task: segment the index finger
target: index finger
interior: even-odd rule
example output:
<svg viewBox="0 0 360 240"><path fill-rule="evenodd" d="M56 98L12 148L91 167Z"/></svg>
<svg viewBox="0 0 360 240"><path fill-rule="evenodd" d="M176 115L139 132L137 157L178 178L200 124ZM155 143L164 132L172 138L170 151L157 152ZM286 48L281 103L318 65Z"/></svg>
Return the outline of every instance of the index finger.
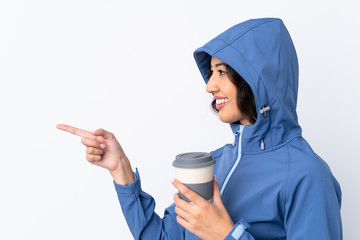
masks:
<svg viewBox="0 0 360 240"><path fill-rule="evenodd" d="M91 132L74 127L67 125L63 124L59 124L55 127L58 129L71 133L75 135L92 139L96 139L96 138Z"/></svg>

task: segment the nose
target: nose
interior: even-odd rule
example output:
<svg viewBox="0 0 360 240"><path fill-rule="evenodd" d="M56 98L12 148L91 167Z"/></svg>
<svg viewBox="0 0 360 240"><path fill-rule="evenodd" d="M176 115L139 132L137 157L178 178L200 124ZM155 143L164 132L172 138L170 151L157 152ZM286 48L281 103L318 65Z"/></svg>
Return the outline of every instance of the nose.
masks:
<svg viewBox="0 0 360 240"><path fill-rule="evenodd" d="M214 76L212 75L209 79L207 84L206 87L206 91L209 93L216 93L214 92L218 91L218 86L216 84Z"/></svg>

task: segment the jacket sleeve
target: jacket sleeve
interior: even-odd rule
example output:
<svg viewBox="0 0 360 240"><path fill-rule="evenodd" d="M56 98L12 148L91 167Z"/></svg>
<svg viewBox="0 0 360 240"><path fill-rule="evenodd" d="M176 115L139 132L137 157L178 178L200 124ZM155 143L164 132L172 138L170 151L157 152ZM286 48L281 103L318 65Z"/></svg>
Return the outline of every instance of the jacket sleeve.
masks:
<svg viewBox="0 0 360 240"><path fill-rule="evenodd" d="M308 165L305 171L304 167L297 163L290 164L288 182L286 192L284 222L288 240L298 240L302 239L313 240L342 240L342 226L340 213L341 199L341 192L339 184L333 176L330 170L325 162L320 161L315 165Z"/></svg>
<svg viewBox="0 0 360 240"><path fill-rule="evenodd" d="M184 240L184 229L177 223L176 218L175 208L173 204L165 210L164 218L160 218L154 211L155 207L155 202L153 197L141 190L141 183L137 168L134 174L135 180L133 183L126 185L120 185L114 182L115 187L123 213L134 239L151 240L165 240L169 239L180 240Z"/></svg>

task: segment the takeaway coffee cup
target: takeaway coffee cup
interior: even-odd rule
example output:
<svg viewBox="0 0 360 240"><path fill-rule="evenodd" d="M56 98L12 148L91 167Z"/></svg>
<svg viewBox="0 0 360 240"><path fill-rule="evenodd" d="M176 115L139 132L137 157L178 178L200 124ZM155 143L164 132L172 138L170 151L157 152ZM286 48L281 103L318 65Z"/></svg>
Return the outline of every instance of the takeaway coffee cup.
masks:
<svg viewBox="0 0 360 240"><path fill-rule="evenodd" d="M177 179L182 183L207 200L211 200L213 193L213 174L215 161L209 153L203 152L191 152L187 153L178 154L173 164L175 168L176 174ZM186 197L179 192L180 197L186 201L190 202Z"/></svg>

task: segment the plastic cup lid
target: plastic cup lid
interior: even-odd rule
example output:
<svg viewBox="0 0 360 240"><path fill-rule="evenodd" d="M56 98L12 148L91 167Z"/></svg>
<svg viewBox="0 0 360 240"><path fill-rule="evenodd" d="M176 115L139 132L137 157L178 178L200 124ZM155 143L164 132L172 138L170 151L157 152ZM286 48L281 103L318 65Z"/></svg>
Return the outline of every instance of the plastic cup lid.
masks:
<svg viewBox="0 0 360 240"><path fill-rule="evenodd" d="M210 153L204 152L191 152L187 153L177 154L175 160L172 165L175 167L180 168L200 168L210 166L214 164L215 164L215 160L212 157Z"/></svg>

